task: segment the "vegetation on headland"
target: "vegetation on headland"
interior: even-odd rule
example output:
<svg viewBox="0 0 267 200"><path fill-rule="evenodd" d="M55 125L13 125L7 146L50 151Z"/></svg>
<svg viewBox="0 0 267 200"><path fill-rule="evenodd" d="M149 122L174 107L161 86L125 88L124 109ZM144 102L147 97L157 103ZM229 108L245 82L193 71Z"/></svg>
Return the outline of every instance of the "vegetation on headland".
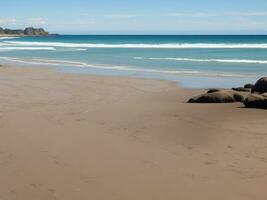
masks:
<svg viewBox="0 0 267 200"><path fill-rule="evenodd" d="M46 31L42 28L38 28L28 27L23 30L21 29L9 29L5 28L5 29L0 27L0 36L46 36L50 35L49 32Z"/></svg>

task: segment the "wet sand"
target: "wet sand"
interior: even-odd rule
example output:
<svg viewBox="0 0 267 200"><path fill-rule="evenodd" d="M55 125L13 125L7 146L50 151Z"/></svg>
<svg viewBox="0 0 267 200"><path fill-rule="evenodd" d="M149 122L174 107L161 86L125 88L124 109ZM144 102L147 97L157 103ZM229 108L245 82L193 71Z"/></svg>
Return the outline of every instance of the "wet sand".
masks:
<svg viewBox="0 0 267 200"><path fill-rule="evenodd" d="M202 92L198 90L178 88L176 84L164 81L129 78L107 77L58 73L48 69L38 68L38 69L1 66L0 71L0 200L50 200L54 199L75 200L189 200L267 200L267 110L245 109L240 103L226 104L186 104L185 102L189 97Z"/></svg>

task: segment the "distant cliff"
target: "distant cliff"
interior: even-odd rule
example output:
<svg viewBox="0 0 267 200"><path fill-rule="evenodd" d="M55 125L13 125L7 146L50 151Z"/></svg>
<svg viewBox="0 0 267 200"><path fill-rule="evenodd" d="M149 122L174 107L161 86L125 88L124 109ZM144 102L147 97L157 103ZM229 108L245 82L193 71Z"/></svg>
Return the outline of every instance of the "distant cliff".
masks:
<svg viewBox="0 0 267 200"><path fill-rule="evenodd" d="M28 27L23 30L21 29L4 29L0 27L0 35L20 35L24 36L22 35L29 36L46 36L50 34L42 28L38 28Z"/></svg>

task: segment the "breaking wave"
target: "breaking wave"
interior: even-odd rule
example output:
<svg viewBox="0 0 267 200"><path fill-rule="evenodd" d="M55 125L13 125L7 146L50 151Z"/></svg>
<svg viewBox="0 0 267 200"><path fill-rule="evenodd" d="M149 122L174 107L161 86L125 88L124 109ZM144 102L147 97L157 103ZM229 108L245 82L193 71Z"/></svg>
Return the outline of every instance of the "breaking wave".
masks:
<svg viewBox="0 0 267 200"><path fill-rule="evenodd" d="M21 51L24 50L22 51L27 50L47 50L52 51L57 50L53 47L12 47L8 46L10 47L0 47L0 52L3 51L10 51L17 50Z"/></svg>
<svg viewBox="0 0 267 200"><path fill-rule="evenodd" d="M73 43L51 42L33 42L13 41L4 41L3 43L7 45L31 46L41 46L60 47L81 48L142 48L163 49L183 49L198 48L202 48L209 49L207 48L220 49L234 49L238 48L243 49L267 49L267 43L255 43L241 44L235 43L237 44L229 43L182 43L150 44L105 44L83 43Z"/></svg>
<svg viewBox="0 0 267 200"><path fill-rule="evenodd" d="M138 57L134 57L134 59L141 59L158 60L165 60L178 61L182 61L199 62L211 62L228 63L240 63L257 64L267 64L267 60L258 60L240 59L202 59L184 58L150 58Z"/></svg>

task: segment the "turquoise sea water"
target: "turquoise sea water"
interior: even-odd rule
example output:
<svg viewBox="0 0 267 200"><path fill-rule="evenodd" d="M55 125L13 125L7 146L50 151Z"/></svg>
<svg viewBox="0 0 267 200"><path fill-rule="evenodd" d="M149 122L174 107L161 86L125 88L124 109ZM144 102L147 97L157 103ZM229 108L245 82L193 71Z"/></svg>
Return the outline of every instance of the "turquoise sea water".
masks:
<svg viewBox="0 0 267 200"><path fill-rule="evenodd" d="M267 36L229 36L168 36L148 35L144 36L116 35L60 35L62 36L34 37L0 38L0 63L15 63L24 66L24 65L43 66L53 66L60 70L73 73L84 73L121 76L129 76L162 79L178 81L185 87L227 87L238 86L248 82L253 82L261 76L267 76Z"/></svg>

